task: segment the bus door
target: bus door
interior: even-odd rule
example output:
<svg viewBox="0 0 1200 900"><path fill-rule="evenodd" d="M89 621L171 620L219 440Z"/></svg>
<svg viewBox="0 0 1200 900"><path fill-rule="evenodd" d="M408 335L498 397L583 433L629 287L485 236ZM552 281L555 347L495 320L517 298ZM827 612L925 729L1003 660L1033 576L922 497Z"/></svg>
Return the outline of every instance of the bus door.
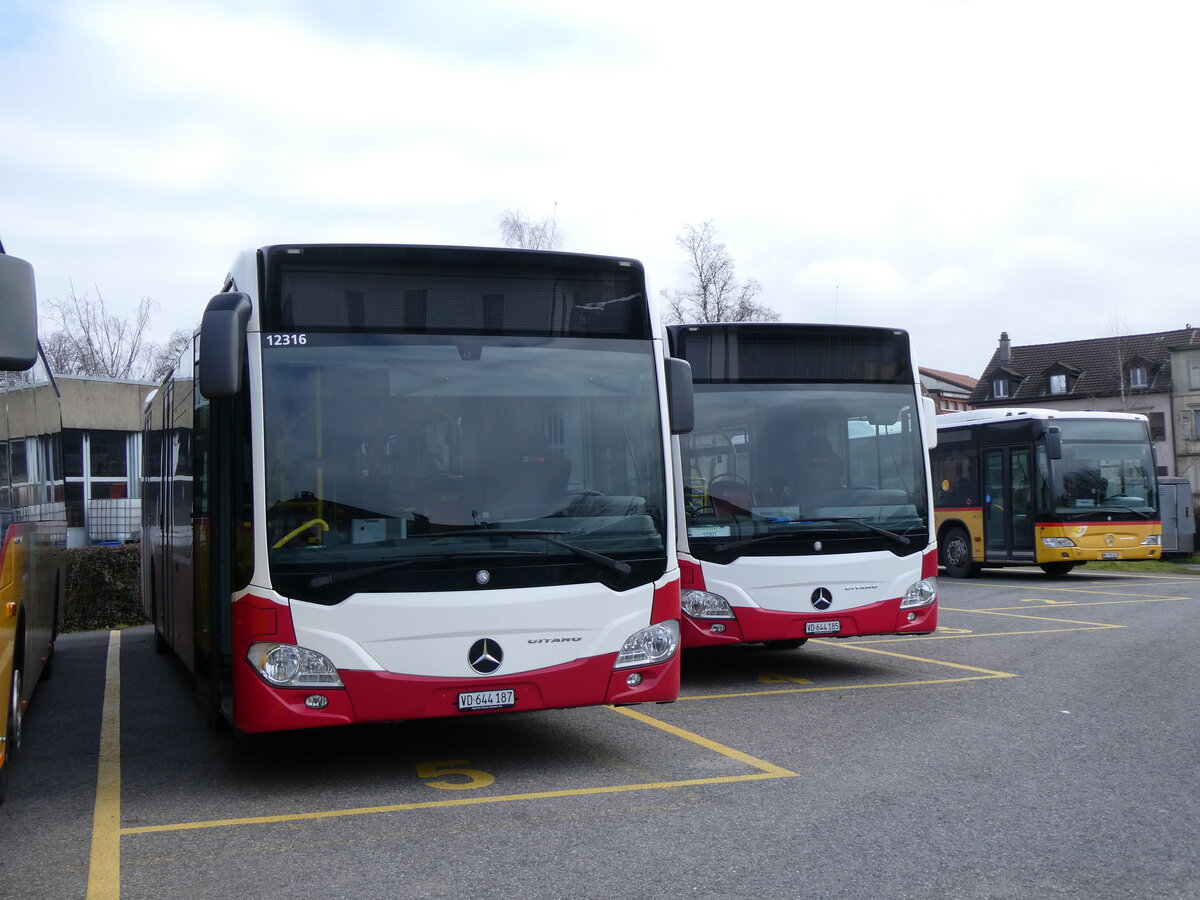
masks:
<svg viewBox="0 0 1200 900"><path fill-rule="evenodd" d="M986 448L983 452L983 488L985 561L1001 561L1017 559L1034 560L1034 548L1032 456L1030 446L1019 446Z"/></svg>

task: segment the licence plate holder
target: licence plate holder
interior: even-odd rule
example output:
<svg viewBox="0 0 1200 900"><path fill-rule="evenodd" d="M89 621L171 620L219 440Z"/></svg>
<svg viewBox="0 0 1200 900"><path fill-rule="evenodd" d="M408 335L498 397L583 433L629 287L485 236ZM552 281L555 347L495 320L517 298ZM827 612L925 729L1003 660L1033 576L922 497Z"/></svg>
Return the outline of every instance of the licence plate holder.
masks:
<svg viewBox="0 0 1200 900"><path fill-rule="evenodd" d="M459 711L492 710L510 708L516 705L515 689L497 689L466 692L459 693L457 699L457 707Z"/></svg>
<svg viewBox="0 0 1200 900"><path fill-rule="evenodd" d="M835 634L841 631L841 626L840 620L828 620L830 621L808 622L805 625L805 633L810 635L827 634Z"/></svg>
<svg viewBox="0 0 1200 900"><path fill-rule="evenodd" d="M1101 560L1113 560L1120 559L1120 552L1101 552Z"/></svg>

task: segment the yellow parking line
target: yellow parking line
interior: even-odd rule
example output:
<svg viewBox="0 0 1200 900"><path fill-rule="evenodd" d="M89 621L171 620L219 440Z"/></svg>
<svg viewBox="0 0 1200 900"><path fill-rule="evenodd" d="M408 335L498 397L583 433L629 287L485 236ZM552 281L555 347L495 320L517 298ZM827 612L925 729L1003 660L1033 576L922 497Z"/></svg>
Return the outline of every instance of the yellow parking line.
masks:
<svg viewBox="0 0 1200 900"><path fill-rule="evenodd" d="M816 643L863 652L888 656L908 660L980 673L988 677L1019 677L1014 673L1006 673L968 665L920 657L889 651L876 649L859 644L842 644L822 639L814 642Z"/></svg>
<svg viewBox="0 0 1200 900"><path fill-rule="evenodd" d="M626 792L765 780L796 775L781 769L779 774L764 772L733 776L721 776L674 781L560 790L493 796L417 802L349 809L240 818L124 828L120 830L121 835L147 834L246 825L256 825L318 820L362 815L518 801L620 793Z"/></svg>
<svg viewBox="0 0 1200 900"><path fill-rule="evenodd" d="M732 699L787 694L858 690L873 688L886 688L961 683L998 678L1020 677L1012 673L997 673L987 675L967 676L952 678L861 684L844 684L736 692L713 694L680 696L678 702L708 700Z"/></svg>
<svg viewBox="0 0 1200 900"><path fill-rule="evenodd" d="M99 750L96 797L94 810L87 894L88 900L120 897L120 793L121 789L120 752L120 631L111 631L109 637Z"/></svg>
<svg viewBox="0 0 1200 900"><path fill-rule="evenodd" d="M747 764L775 777L796 777L795 773L745 753L647 715L627 707L610 707L614 711L715 752Z"/></svg>
<svg viewBox="0 0 1200 900"><path fill-rule="evenodd" d="M1019 631L999 632L974 632L966 634L928 635L919 635L904 637L869 639L861 642L872 645L906 642L923 642L939 640L954 640L986 638L994 637L1036 635L1112 629L1127 627L1122 625L1106 624L1083 624L1082 627L1073 627L1049 629L1032 629ZM997 612L997 616L1005 614Z"/></svg>
<svg viewBox="0 0 1200 900"><path fill-rule="evenodd" d="M787 777L798 777L796 773L631 709L608 707L618 713L760 770L750 774L560 790L491 796L481 796L432 801L423 801L336 810L237 818L121 828L119 836L182 831L246 825L256 825L306 821L395 812L530 800L548 799L745 782Z"/></svg>
<svg viewBox="0 0 1200 900"><path fill-rule="evenodd" d="M974 613L1008 618L1059 623L1075 627L1063 629L1058 629L1063 631L1080 630L1097 630L1118 629L1128 627L1124 625L1111 623L1097 623L1010 611L1015 608L1000 609L962 610L962 612ZM1057 609L1058 605L1046 607L1047 611ZM1036 632L1017 632L1017 634L1026 633L1038 633Z"/></svg>
<svg viewBox="0 0 1200 900"><path fill-rule="evenodd" d="M1057 600L1047 600L1035 598L1022 602L1042 602L1047 604L1047 608L1071 608L1087 606L1120 605L1193 600L1188 597L1139 596L1132 599L1092 600L1077 600L1073 599ZM971 613L980 612L1002 612L1006 610L1019 609L1029 607L1006 607L975 609L962 609L941 607L942 611Z"/></svg>

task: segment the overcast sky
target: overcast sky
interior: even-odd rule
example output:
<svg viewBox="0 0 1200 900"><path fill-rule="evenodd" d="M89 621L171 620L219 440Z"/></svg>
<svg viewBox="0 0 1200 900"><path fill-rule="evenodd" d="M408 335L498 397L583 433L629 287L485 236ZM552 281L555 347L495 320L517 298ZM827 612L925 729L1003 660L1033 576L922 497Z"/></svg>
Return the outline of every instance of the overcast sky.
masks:
<svg viewBox="0 0 1200 900"><path fill-rule="evenodd" d="M909 329L921 364L978 377L1004 329L1018 345L1200 325L1200 55L1195 48L1200 8L1190 2L905 2L630 2L307 0L185 3L163 0L0 0L0 241L36 267L39 301L97 289L116 311L132 310L143 296L156 301L155 337L195 324L238 251L271 243L345 241L496 245L500 213L520 208L536 219L557 212L567 250L641 258L656 289L686 286L685 258L674 240L686 224L712 220L742 276L762 282L761 300L787 320L885 325Z"/></svg>

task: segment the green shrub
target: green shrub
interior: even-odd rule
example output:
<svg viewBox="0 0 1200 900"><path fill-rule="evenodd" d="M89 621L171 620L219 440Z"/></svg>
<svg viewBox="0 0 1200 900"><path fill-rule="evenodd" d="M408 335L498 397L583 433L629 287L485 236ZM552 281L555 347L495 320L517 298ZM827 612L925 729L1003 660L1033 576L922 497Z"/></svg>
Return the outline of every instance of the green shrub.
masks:
<svg viewBox="0 0 1200 900"><path fill-rule="evenodd" d="M140 549L138 545L126 545L118 547L87 547L66 550L66 591L63 631L85 631L145 624L147 620L142 610L140 595Z"/></svg>

